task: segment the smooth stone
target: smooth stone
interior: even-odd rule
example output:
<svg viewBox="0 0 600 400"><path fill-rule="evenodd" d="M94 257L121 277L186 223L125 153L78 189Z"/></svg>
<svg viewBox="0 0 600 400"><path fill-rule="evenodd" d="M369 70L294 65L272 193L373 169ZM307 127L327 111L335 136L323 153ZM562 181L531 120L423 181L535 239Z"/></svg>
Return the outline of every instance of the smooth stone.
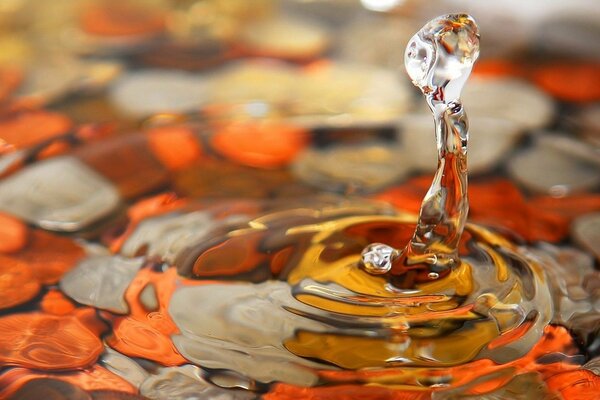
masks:
<svg viewBox="0 0 600 400"><path fill-rule="evenodd" d="M290 93L296 82L300 77L297 69L281 62L253 61L240 62L240 61L215 73L207 82L207 93L210 101L218 104L222 103L231 104L250 103L259 104L263 101L267 106L284 102L294 93ZM251 116L254 109L248 110Z"/></svg>
<svg viewBox="0 0 600 400"><path fill-rule="evenodd" d="M116 313L124 314L129 311L129 307L124 297L127 289L144 262L142 258L131 259L118 256L99 256L86 258L64 276L60 282L60 287L65 294L80 303Z"/></svg>
<svg viewBox="0 0 600 400"><path fill-rule="evenodd" d="M184 113L199 110L206 100L206 84L204 78L187 72L177 71L145 70L125 75L115 82L113 87L109 94L110 100L121 110L127 114L138 117L143 117L162 112Z"/></svg>
<svg viewBox="0 0 600 400"><path fill-rule="evenodd" d="M579 217L572 222L571 228L571 232L573 239L579 246L593 254L600 261L600 213L592 213L590 214L586 214Z"/></svg>
<svg viewBox="0 0 600 400"><path fill-rule="evenodd" d="M281 15L275 18L264 18L254 22L250 21L241 31L239 39L243 44L260 53L294 59L308 59L319 55L329 47L330 35L327 29L313 21Z"/></svg>
<svg viewBox="0 0 600 400"><path fill-rule="evenodd" d="M600 147L600 104L595 104L584 108L575 114L574 120L572 121L577 127L580 137L590 144L594 150L599 151Z"/></svg>
<svg viewBox="0 0 600 400"><path fill-rule="evenodd" d="M49 103L59 100L76 91L91 91L103 88L120 75L123 67L120 63L112 61L99 62L95 61L82 61L67 57L50 57L36 62L32 62L27 71L23 85L17 90L17 96L36 99L45 103Z"/></svg>
<svg viewBox="0 0 600 400"><path fill-rule="evenodd" d="M277 63L258 62L241 62L212 77L208 84L209 97L212 102L229 104L239 106L233 111L245 116L260 117L275 115L286 118L306 127L362 125L380 125L391 122L411 108L412 97L407 85L398 80L395 72L387 69L345 62L336 62L304 70Z"/></svg>
<svg viewBox="0 0 600 400"><path fill-rule="evenodd" d="M472 78L465 87L462 96L464 106L470 116L479 117L493 117L510 121L518 124L520 128L526 130L539 129L549 124L554 116L555 109L553 99L549 96L534 86L522 80L513 78Z"/></svg>
<svg viewBox="0 0 600 400"><path fill-rule="evenodd" d="M385 187L406 177L410 171L410 164L406 163L402 153L398 147L393 144L378 142L374 142L362 145L348 145L336 146L324 149L314 149L308 150L295 160L292 169L295 175L305 182L328 191L343 192L371 192Z"/></svg>
<svg viewBox="0 0 600 400"><path fill-rule="evenodd" d="M378 68L363 64L338 61L304 73L300 80L296 81L294 90L289 93L294 114L292 119L297 122L309 127L324 126L333 127L356 126L378 126L392 123L400 116L406 114L412 107L412 93L406 82L399 80L395 70L384 68Z"/></svg>
<svg viewBox="0 0 600 400"><path fill-rule="evenodd" d="M542 140L533 146L514 155L507 163L507 172L513 179L530 191L559 196L563 196L575 192L589 190L600 184L600 169L595 165L551 145L545 145Z"/></svg>
<svg viewBox="0 0 600 400"><path fill-rule="evenodd" d="M541 146L555 149L572 156L584 162L596 165L600 168L600 147L596 148L582 141L565 134L558 134L547 132L547 133L536 136L536 139Z"/></svg>
<svg viewBox="0 0 600 400"><path fill-rule="evenodd" d="M120 195L112 183L77 159L70 156L61 156L46 160L40 161L11 175L0 182L0 210L7 212L49 230L71 232L80 230L103 218L112 212L118 207L120 200Z"/></svg>

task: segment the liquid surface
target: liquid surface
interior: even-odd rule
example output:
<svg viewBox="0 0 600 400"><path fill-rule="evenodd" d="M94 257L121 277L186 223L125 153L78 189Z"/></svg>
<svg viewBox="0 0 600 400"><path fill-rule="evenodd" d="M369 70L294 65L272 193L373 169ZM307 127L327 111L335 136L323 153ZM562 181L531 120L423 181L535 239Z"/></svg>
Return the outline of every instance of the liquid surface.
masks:
<svg viewBox="0 0 600 400"><path fill-rule="evenodd" d="M387 73L366 73L362 68L315 63L301 71L274 63L233 65L208 86L190 74L134 73L110 93L117 107L132 115L153 114L136 133L112 133L97 127L62 128L59 137L38 127L50 116L39 113L28 126L29 110L0 121L12 133L26 125L44 139L36 145L14 142L0 160L0 398L33 399L178 399L201 398L236 399L593 399L599 390L598 327L600 312L600 275L592 258L600 199L594 193L560 197L538 196L528 198L509 180L487 176L469 188L471 214L467 223L467 156L468 122L459 96L478 54L478 30L472 18L462 15L445 15L426 24L408 44L406 66L410 77L422 92L433 116L431 146L437 145L438 167L435 175L406 179L411 140L402 144L388 129L344 129L348 117L364 124L385 121L406 107L406 94L394 92ZM150 40L168 25L157 9L138 10L130 3L122 8L91 7L82 13L82 33L100 43L79 51L126 50L133 41ZM287 27L282 24L260 24L262 32L292 30L292 43L245 35L245 50L298 62L324 50L325 30L303 38L302 21ZM203 63L207 58L189 59L185 49L166 47L156 53L127 54L143 63ZM205 2L196 12L221 10L226 28L236 9L246 20L262 10L220 2ZM212 91L221 103L203 107L202 116L154 114L166 110L162 100L182 112L199 107L195 93ZM171 87L170 98L146 96L144 80L149 76L158 87ZM180 19L178 39L207 26L195 26L192 19ZM536 116L543 119L548 99L528 86L529 93L545 109ZM574 238L588 253L566 244L572 227ZM326 120L330 130L313 128ZM393 169L399 170L377 175L378 168ZM213 56L224 50L207 46Z"/></svg>

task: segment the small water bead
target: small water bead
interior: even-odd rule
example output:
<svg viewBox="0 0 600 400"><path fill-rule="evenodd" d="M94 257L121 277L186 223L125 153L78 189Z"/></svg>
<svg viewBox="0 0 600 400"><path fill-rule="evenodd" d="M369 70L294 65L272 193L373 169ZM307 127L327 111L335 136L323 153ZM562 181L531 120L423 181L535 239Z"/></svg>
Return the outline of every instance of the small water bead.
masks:
<svg viewBox="0 0 600 400"><path fill-rule="evenodd" d="M375 275L388 273L392 266L392 260L398 255L398 251L392 247L381 243L375 243L366 247L363 251L361 255L364 267L366 271Z"/></svg>

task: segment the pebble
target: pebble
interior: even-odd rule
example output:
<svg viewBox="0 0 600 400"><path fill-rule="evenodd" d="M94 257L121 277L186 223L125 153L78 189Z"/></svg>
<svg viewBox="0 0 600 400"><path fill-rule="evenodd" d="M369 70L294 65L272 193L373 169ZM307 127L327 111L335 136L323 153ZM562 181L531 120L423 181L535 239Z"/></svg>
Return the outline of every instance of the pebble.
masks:
<svg viewBox="0 0 600 400"><path fill-rule="evenodd" d="M11 175L0 182L0 210L7 212L49 230L68 232L78 231L105 217L111 213L119 206L120 196L113 184L74 157L68 156L62 156L38 162Z"/></svg>
<svg viewBox="0 0 600 400"><path fill-rule="evenodd" d="M143 263L143 258L129 259L118 256L97 256L85 259L63 277L60 283L61 288L65 294L80 303L122 314L129 312L129 307L125 299L125 293Z"/></svg>
<svg viewBox="0 0 600 400"><path fill-rule="evenodd" d="M380 142L372 142L364 145L348 145L336 146L324 149L312 149L303 153L293 164L293 171L296 176L307 183L328 191L339 192L372 192L387 186L406 177L411 169L411 164L407 162L399 147L392 144Z"/></svg>
<svg viewBox="0 0 600 400"><path fill-rule="evenodd" d="M600 213L593 213L584 215L574 220L571 226L571 232L574 240L579 246L595 255L595 257L600 261Z"/></svg>
<svg viewBox="0 0 600 400"><path fill-rule="evenodd" d="M109 94L111 100L117 108L129 115L139 117L145 117L152 114L168 112L177 113L184 113L199 110L206 99L206 84L204 78L186 72L178 71L145 70L125 75L115 83Z"/></svg>
<svg viewBox="0 0 600 400"><path fill-rule="evenodd" d="M544 141L539 141L536 145L518 153L507 162L507 171L512 178L531 191L559 197L572 193L591 189L600 184L600 169L594 164L587 162L552 145L544 144Z"/></svg>
<svg viewBox="0 0 600 400"><path fill-rule="evenodd" d="M465 87L461 98L469 116L494 117L511 121L518 124L522 129L529 130L542 128L549 124L554 116L554 103L551 97L527 82L516 78L485 78L477 79L473 78Z"/></svg>

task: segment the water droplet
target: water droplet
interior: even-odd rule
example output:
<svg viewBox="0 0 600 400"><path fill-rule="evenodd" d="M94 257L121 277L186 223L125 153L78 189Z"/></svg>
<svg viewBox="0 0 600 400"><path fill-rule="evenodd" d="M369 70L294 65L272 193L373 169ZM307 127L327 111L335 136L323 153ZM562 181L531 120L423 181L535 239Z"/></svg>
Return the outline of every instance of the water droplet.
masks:
<svg viewBox="0 0 600 400"><path fill-rule="evenodd" d="M451 14L438 17L426 24L410 41L405 54L405 67L414 84L425 93L438 93L443 96L435 100L451 101L459 98L460 92L479 54L479 37L477 25L470 16L463 14Z"/></svg>
<svg viewBox="0 0 600 400"><path fill-rule="evenodd" d="M398 253L393 247L379 243L375 243L366 247L361 254L362 259L362 263L366 271L372 274L385 274L391 269L393 260Z"/></svg>

